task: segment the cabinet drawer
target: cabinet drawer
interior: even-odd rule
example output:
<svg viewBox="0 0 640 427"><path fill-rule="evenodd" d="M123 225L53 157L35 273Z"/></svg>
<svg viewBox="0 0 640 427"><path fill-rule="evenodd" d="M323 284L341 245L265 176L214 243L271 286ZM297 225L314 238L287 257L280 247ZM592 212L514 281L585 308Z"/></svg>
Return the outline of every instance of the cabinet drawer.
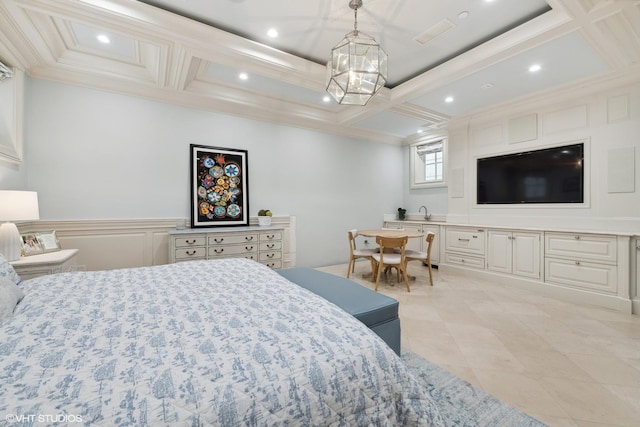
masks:
<svg viewBox="0 0 640 427"><path fill-rule="evenodd" d="M282 258L282 252L278 251L273 251L275 252L261 252L259 256L259 258L260 262L264 262L268 261L277 260Z"/></svg>
<svg viewBox="0 0 640 427"><path fill-rule="evenodd" d="M208 241L209 246L218 245L223 245L247 243L258 243L258 234L231 234L227 235L221 234L219 235L209 236Z"/></svg>
<svg viewBox="0 0 640 427"><path fill-rule="evenodd" d="M203 247L194 247L192 248L180 248L175 250L175 260L200 259L206 259L206 249Z"/></svg>
<svg viewBox="0 0 640 427"><path fill-rule="evenodd" d="M617 262L616 239L614 236L604 236L583 234L545 233L545 252L546 256L575 259L573 258L607 262L615 264Z"/></svg>
<svg viewBox="0 0 640 427"><path fill-rule="evenodd" d="M280 260L276 260L272 261L266 261L261 263L273 269L278 269L282 268L282 261Z"/></svg>
<svg viewBox="0 0 640 427"><path fill-rule="evenodd" d="M223 257L230 257L243 254L249 253L258 252L258 246L257 242L255 243L249 243L242 245L213 246L208 248L208 258Z"/></svg>
<svg viewBox="0 0 640 427"><path fill-rule="evenodd" d="M183 236L179 237L175 237L174 240L176 248L186 247L199 246L205 246L206 242L206 238L203 236Z"/></svg>
<svg viewBox="0 0 640 427"><path fill-rule="evenodd" d="M278 250L282 249L282 242L280 241L269 241L267 242L261 242L259 245L260 251L269 251Z"/></svg>
<svg viewBox="0 0 640 427"><path fill-rule="evenodd" d="M263 232L265 233L260 233L260 242L264 242L278 240L282 240L282 233L280 232Z"/></svg>
<svg viewBox="0 0 640 427"><path fill-rule="evenodd" d="M446 249L448 250L474 254L481 255L485 255L485 231L483 230L462 229L454 228L446 228Z"/></svg>
<svg viewBox="0 0 640 427"><path fill-rule="evenodd" d="M545 261L545 282L561 284L579 288L610 293L616 293L617 289L617 267L612 265L548 258Z"/></svg>
<svg viewBox="0 0 640 427"><path fill-rule="evenodd" d="M446 253L445 257L448 264L463 266L471 268L480 269L484 269L484 258L480 258L476 257L459 255L459 254Z"/></svg>

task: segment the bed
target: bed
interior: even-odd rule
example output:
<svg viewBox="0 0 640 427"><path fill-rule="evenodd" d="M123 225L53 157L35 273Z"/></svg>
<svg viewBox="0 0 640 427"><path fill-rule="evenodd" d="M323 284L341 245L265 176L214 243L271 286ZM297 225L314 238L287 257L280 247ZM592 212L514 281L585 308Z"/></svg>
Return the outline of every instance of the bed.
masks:
<svg viewBox="0 0 640 427"><path fill-rule="evenodd" d="M0 321L0 416L19 425L42 421L121 426L170 425L190 426L219 425L225 426L316 425L352 426L387 425L443 425L438 409L397 355L366 326L336 306L289 281L258 262L239 258L209 261L194 261L151 267L90 272L73 272L39 277L21 282L18 287L25 294L9 318ZM15 281L5 264L0 275Z"/></svg>

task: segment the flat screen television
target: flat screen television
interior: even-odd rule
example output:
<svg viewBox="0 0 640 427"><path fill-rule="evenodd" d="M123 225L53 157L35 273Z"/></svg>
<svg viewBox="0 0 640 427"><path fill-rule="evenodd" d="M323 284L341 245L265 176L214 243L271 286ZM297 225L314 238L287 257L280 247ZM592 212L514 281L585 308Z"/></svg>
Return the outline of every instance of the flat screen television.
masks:
<svg viewBox="0 0 640 427"><path fill-rule="evenodd" d="M477 204L549 204L584 203L584 143L570 145L477 159Z"/></svg>

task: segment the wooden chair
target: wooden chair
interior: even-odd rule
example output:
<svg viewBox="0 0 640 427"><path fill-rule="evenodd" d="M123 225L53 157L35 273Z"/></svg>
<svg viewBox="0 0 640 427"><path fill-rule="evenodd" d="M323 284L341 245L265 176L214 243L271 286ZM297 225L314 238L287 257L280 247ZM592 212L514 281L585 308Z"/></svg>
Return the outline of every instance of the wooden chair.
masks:
<svg viewBox="0 0 640 427"><path fill-rule="evenodd" d="M350 252L350 257L348 269L346 278L349 278L351 273L355 271L355 260L362 258L369 259L373 270L373 264L372 255L377 252L377 249L357 249L356 238L358 235L357 229L353 229L348 231L349 244Z"/></svg>
<svg viewBox="0 0 640 427"><path fill-rule="evenodd" d="M379 246L379 252L372 255L375 264L376 280L375 290L378 290L380 276L383 270L388 267L396 268L398 277L402 274L408 292L410 292L409 282L406 271L405 249L408 238L404 237L394 238L377 236L376 241ZM395 248L399 252L394 252Z"/></svg>
<svg viewBox="0 0 640 427"><path fill-rule="evenodd" d="M428 232L426 236L427 247L426 252L411 250L405 251L405 261L406 263L417 260L421 261L427 265L429 273L430 285L433 286L433 280L431 260L431 254L432 244L436 234L432 232Z"/></svg>

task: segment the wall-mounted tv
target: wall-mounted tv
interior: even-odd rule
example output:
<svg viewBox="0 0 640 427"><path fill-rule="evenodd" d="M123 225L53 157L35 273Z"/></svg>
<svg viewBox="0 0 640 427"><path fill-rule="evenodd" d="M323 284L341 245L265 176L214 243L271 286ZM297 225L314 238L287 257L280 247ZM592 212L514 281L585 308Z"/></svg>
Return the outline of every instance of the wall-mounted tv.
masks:
<svg viewBox="0 0 640 427"><path fill-rule="evenodd" d="M584 203L584 143L570 145L477 159L477 204L539 204Z"/></svg>

